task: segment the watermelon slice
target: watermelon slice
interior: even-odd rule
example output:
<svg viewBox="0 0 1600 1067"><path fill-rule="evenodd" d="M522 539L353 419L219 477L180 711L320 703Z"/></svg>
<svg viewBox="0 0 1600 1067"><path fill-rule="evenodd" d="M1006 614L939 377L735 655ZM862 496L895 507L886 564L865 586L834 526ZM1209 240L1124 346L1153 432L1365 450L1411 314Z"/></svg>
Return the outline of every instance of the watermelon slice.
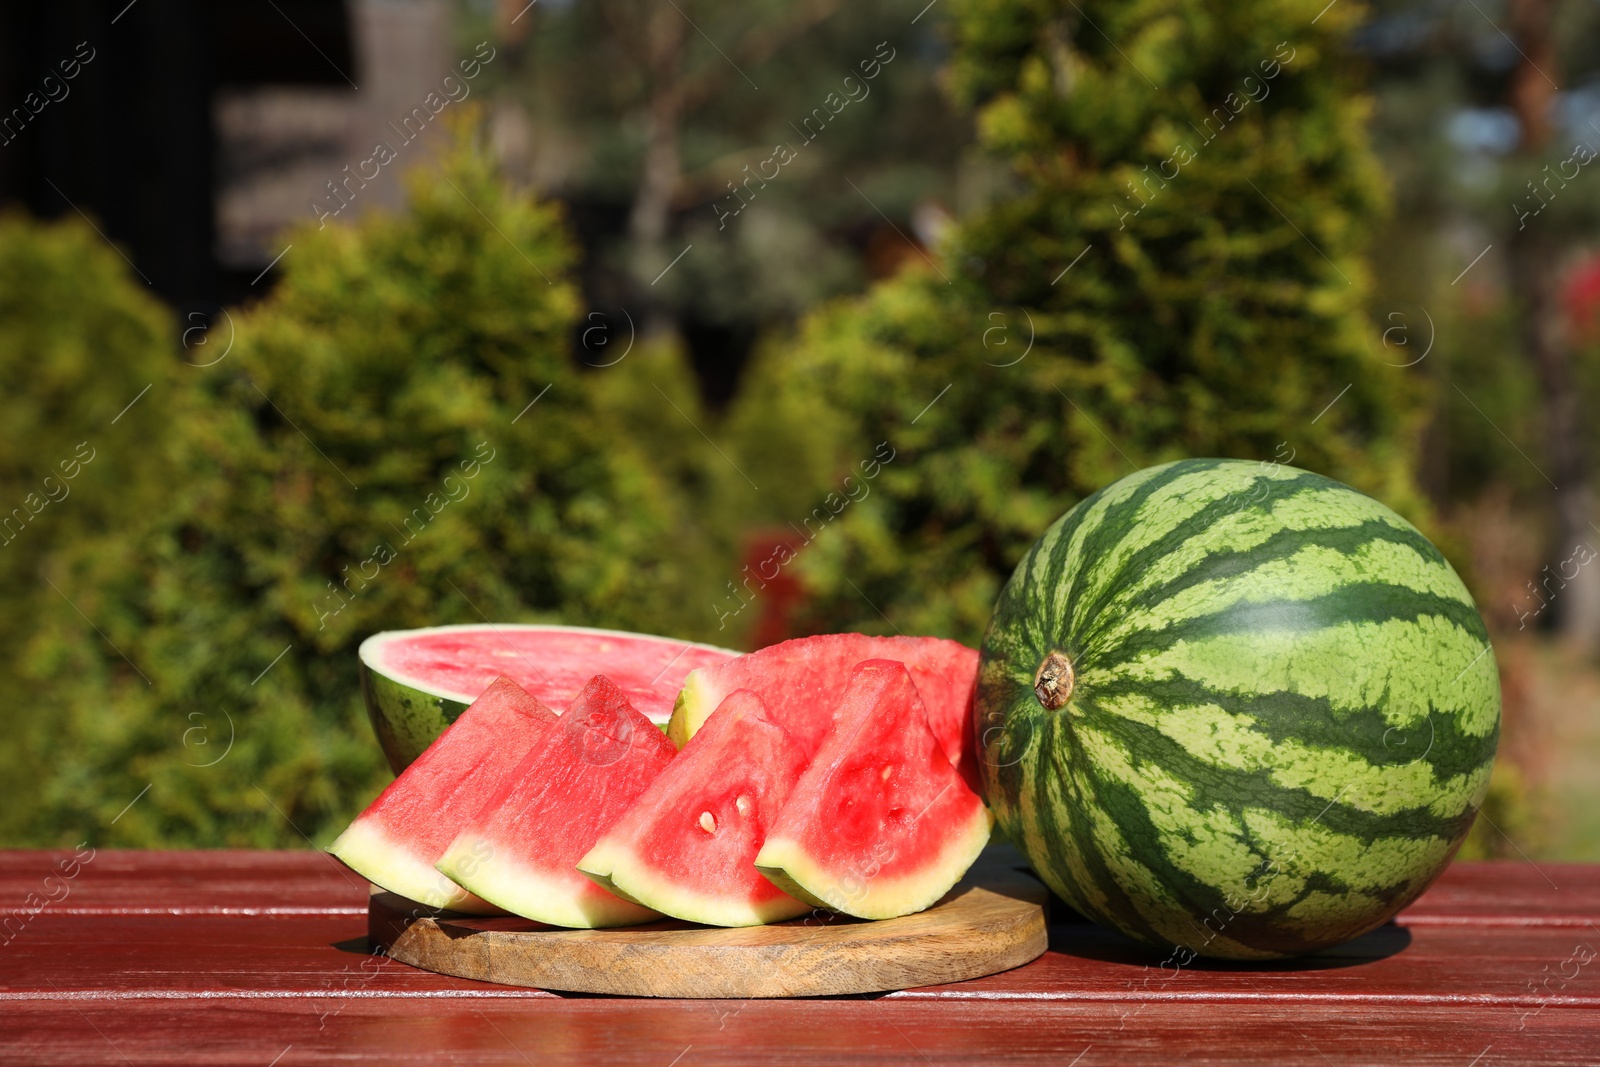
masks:
<svg viewBox="0 0 1600 1067"><path fill-rule="evenodd" d="M830 730L854 667L865 660L884 659L904 662L927 710L927 719L946 756L975 788L977 771L971 740L970 712L979 656L978 652L955 641L937 638L875 637L858 634L832 634L789 640L728 661L698 667L688 675L672 713L667 733L681 748L730 692L744 687L754 691L809 755L815 753Z"/></svg>
<svg viewBox="0 0 1600 1067"><path fill-rule="evenodd" d="M626 693L632 705L653 721L665 723L686 676L694 669L735 658L739 653L717 647L634 633L561 626L496 624L447 626L378 633L360 645L363 692L383 752L398 774L497 677L505 674L551 707L567 707L589 677L603 673Z"/></svg>
<svg viewBox="0 0 1600 1067"><path fill-rule="evenodd" d="M557 715L507 677L500 677L360 814L327 850L373 884L432 907L483 914L497 913L496 908L457 886L433 867L492 791L557 724Z"/></svg>
<svg viewBox="0 0 1600 1067"><path fill-rule="evenodd" d="M463 888L511 913L553 925L588 928L627 925L659 918L658 914L609 892L575 869L579 860L668 765L677 750L658 728L631 706L622 691L604 675L589 681L553 730L515 767L444 853L437 867Z"/></svg>
<svg viewBox="0 0 1600 1067"><path fill-rule="evenodd" d="M991 813L950 764L928 724L922 700L907 668L899 662L875 660L859 664L852 674L833 729L790 794L755 861L758 870L791 896L863 919L890 918L917 912L935 903L957 883L989 841Z"/></svg>
<svg viewBox="0 0 1600 1067"><path fill-rule="evenodd" d="M630 900L676 918L717 926L748 926L794 918L812 907L784 893L755 870L753 862L769 827L806 765L805 756L784 728L771 720L759 696L748 690L737 690L726 699L664 773L659 776L577 865L581 871Z"/></svg>

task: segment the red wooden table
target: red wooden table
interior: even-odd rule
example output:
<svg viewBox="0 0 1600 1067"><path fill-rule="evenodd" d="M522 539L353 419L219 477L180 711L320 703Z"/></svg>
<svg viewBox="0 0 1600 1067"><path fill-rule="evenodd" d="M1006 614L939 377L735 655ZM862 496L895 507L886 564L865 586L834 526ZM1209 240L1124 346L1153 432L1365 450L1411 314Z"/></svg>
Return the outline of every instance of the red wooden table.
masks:
<svg viewBox="0 0 1600 1067"><path fill-rule="evenodd" d="M1600 1064L1600 867L1458 863L1396 923L1324 956L1272 966L1192 965L1176 973L1123 939L1065 915L1052 920L1050 952L1029 966L982 980L871 997L774 1001L670 1001L553 994L436 976L366 952L366 885L323 855L307 852L99 852L68 877L70 853L0 851L0 1064L223 1064L426 1063L696 1065L1004 1062L1084 1067L1115 1062L1420 1063L1470 1067L1521 1063Z"/></svg>

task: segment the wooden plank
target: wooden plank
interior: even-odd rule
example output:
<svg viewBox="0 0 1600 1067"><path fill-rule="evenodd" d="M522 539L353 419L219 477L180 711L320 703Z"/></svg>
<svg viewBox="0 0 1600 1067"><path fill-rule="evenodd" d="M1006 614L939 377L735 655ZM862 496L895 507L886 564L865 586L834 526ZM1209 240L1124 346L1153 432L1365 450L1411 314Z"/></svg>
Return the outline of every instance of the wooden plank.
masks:
<svg viewBox="0 0 1600 1067"><path fill-rule="evenodd" d="M1031 965L990 978L901 993L904 997L1097 1001L1231 1003L1258 1001L1341 1003L1377 1005L1463 1003L1514 1006L1524 1010L1547 1002L1600 1009L1600 958L1583 965L1600 947L1600 937L1582 936L1563 928L1534 928L1508 931L1470 926L1385 927L1338 949L1295 960L1252 963L1198 960L1181 968L1113 933L1088 923L1052 923L1050 950Z"/></svg>
<svg viewBox="0 0 1600 1067"><path fill-rule="evenodd" d="M59 985L108 991L165 982L174 990L210 992L251 987L314 990L345 982L359 968L367 917L343 871L313 853L234 853L101 853L73 882L70 896L34 915L6 945L0 990L46 990L44 983L16 985L19 978L41 973ZM1475 922L1414 922L1409 911L1402 927L1389 927L1318 958L1255 966L1201 963L1178 969L1112 933L1068 918L1051 925L1051 951L1033 965L985 979L905 995L950 997L1133 998L1352 996L1369 1000L1387 997L1487 997L1521 1005L1529 998L1577 998L1550 1002L1592 1004L1600 967L1579 962L1600 946L1583 894L1600 882L1591 869L1557 868L1550 872L1571 887L1553 890L1536 871L1515 865L1457 865L1442 885L1450 894L1429 917L1463 916ZM49 858L38 853L0 854L0 887L14 894ZM408 970L371 988L462 988L462 983L440 985ZM1529 917L1561 920L1498 937L1493 917L1517 927ZM161 917L183 919L185 934L175 934ZM1482 875L1493 890L1475 891L1471 882ZM1484 915L1489 898L1499 902L1496 914ZM1579 895L1575 904L1561 899L1558 892Z"/></svg>
<svg viewBox="0 0 1600 1067"><path fill-rule="evenodd" d="M0 850L0 918L42 900L50 914L366 914L368 884L329 855L312 851L265 851L231 850L192 851L86 850Z"/></svg>
<svg viewBox="0 0 1600 1067"><path fill-rule="evenodd" d="M1195 964L1175 970L1147 951L1060 910L1046 955L1026 967L975 981L867 998L766 1001L665 1001L563 996L430 974L364 953L366 887L316 853L103 853L82 866L62 899L47 905L0 948L0 1063L243 1063L281 1067L339 1060L355 1063L613 1063L625 1065L941 1063L1094 1064L1136 1059L1258 1063L1593 1064L1600 1047L1600 873L1593 868L1459 863L1397 924L1319 958L1264 965ZM35 893L62 853L0 853L0 907Z"/></svg>
<svg viewBox="0 0 1600 1067"><path fill-rule="evenodd" d="M1083 923L1051 927L1051 950L1031 964L983 979L892 994L898 999L1124 1002L1135 1004L1275 1002L1424 1007L1453 1003L1501 1007L1507 1015L1548 1005L1600 1009L1600 959L1582 966L1572 961L1578 938L1567 928L1531 928L1515 932L1448 926L1395 929L1364 940L1341 956L1263 966L1212 964L1162 969L1159 955L1146 954L1115 935ZM12 1006L60 995L93 998L276 996L358 990L361 997L419 998L447 992L476 999L550 994L441 976L365 954L365 918L350 916L45 916L0 952L0 1004ZM1586 941L1600 950L1600 938Z"/></svg>
<svg viewBox="0 0 1600 1067"><path fill-rule="evenodd" d="M71 882L67 898L48 908L88 914L156 912L177 914L232 911L239 913L304 909L366 914L367 883L325 854L312 851L207 850L203 851L99 850ZM1489 862L1457 862L1399 920L1403 924L1454 922L1494 925L1600 925L1600 875L1593 866ZM0 850L0 916L23 905L28 894L47 895L46 880L75 855L72 849L55 850Z"/></svg>
<svg viewBox="0 0 1600 1067"><path fill-rule="evenodd" d="M0 1002L26 1002L57 995L84 998L152 998L315 994L333 991L368 997L390 994L428 995L442 990L470 993L491 988L479 983L437 975L368 953L364 915L235 916L228 915L176 917L142 914L127 916L43 916L0 952Z"/></svg>
<svg viewBox="0 0 1600 1067"><path fill-rule="evenodd" d="M1590 928L1600 924L1600 869L1584 865L1498 862L1455 863L1398 919L1404 925L1443 923L1500 926L1545 925Z"/></svg>
<svg viewBox="0 0 1600 1067"><path fill-rule="evenodd" d="M815 1064L830 1067L987 1063L1041 1067L1088 1067L1127 1062L1205 1064L1414 1064L1426 1067L1503 1067L1522 1064L1593 1065L1597 1048L1592 1011L1552 1008L1526 1020L1487 1015L1476 1007L1440 1005L1425 1012L1376 1006L1357 1012L1334 1006L1230 1005L1174 1004L1133 1017L1119 1004L924 1002L869 999L689 1002L627 999L439 1000L394 1001L322 997L194 1002L54 1002L35 1006L20 1020L9 1004L0 1024L0 1063L67 1065L226 1064L285 1067L332 1063L404 1065L442 1062L547 1067L690 1067Z"/></svg>

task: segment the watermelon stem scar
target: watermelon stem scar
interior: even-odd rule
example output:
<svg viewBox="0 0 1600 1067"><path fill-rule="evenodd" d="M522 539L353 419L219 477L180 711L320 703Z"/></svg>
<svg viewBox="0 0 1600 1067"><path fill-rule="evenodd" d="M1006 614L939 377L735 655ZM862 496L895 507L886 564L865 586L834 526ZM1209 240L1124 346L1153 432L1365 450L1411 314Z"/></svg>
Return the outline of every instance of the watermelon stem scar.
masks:
<svg viewBox="0 0 1600 1067"><path fill-rule="evenodd" d="M1067 704L1073 691L1075 676L1070 659L1061 651L1052 651L1041 663L1036 673L1034 684L1034 690L1040 702L1049 710L1057 710Z"/></svg>

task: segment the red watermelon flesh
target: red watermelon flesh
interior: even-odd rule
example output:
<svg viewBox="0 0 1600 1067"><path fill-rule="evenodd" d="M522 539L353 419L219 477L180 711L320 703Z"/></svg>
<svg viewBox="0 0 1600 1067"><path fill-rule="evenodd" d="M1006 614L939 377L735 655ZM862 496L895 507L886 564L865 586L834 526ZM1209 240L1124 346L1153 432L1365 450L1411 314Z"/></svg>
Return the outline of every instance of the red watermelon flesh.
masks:
<svg viewBox="0 0 1600 1067"><path fill-rule="evenodd" d="M628 695L631 705L654 721L665 722L684 679L692 669L733 659L738 653L711 646L651 635L578 627L514 624L444 626L376 634L363 643L360 656L370 670L432 694L463 703L472 701L495 676L510 676L531 693L555 707L567 706L591 676L602 673Z"/></svg>
<svg viewBox="0 0 1600 1067"><path fill-rule="evenodd" d="M929 726L921 698L904 664L874 659L858 665L852 673L833 728L789 796L754 863L783 891L808 902L865 919L891 918L924 910L944 896L966 872L988 841L992 821L987 808L951 765Z"/></svg>
<svg viewBox="0 0 1600 1067"><path fill-rule="evenodd" d="M952 640L924 637L875 637L858 634L830 634L790 640L725 662L706 665L688 675L673 711L667 733L681 748L730 692L744 687L754 691L808 754L815 753L829 732L855 665L874 658L904 662L926 709L927 720L947 758L973 786L977 782L974 750L970 742L970 712L979 657L978 652Z"/></svg>
<svg viewBox="0 0 1600 1067"><path fill-rule="evenodd" d="M605 676L595 676L559 721L507 776L439 859L438 868L466 890L514 914L553 925L586 928L627 925L659 918L658 914L609 892L577 870L576 864L672 760L677 750L659 729L632 707L620 689Z"/></svg>
<svg viewBox="0 0 1600 1067"><path fill-rule="evenodd" d="M748 926L794 918L812 907L782 892L756 870L753 861L790 790L807 765L805 755L783 727L771 719L760 697L747 689L732 692L677 757L577 865L581 870L626 898L675 918L718 926Z"/></svg>
<svg viewBox="0 0 1600 1067"><path fill-rule="evenodd" d="M556 714L505 676L495 679L475 702L378 796L329 847L328 851L374 884L432 907L492 915L499 910L445 878L434 865L495 787L558 723Z"/></svg>

